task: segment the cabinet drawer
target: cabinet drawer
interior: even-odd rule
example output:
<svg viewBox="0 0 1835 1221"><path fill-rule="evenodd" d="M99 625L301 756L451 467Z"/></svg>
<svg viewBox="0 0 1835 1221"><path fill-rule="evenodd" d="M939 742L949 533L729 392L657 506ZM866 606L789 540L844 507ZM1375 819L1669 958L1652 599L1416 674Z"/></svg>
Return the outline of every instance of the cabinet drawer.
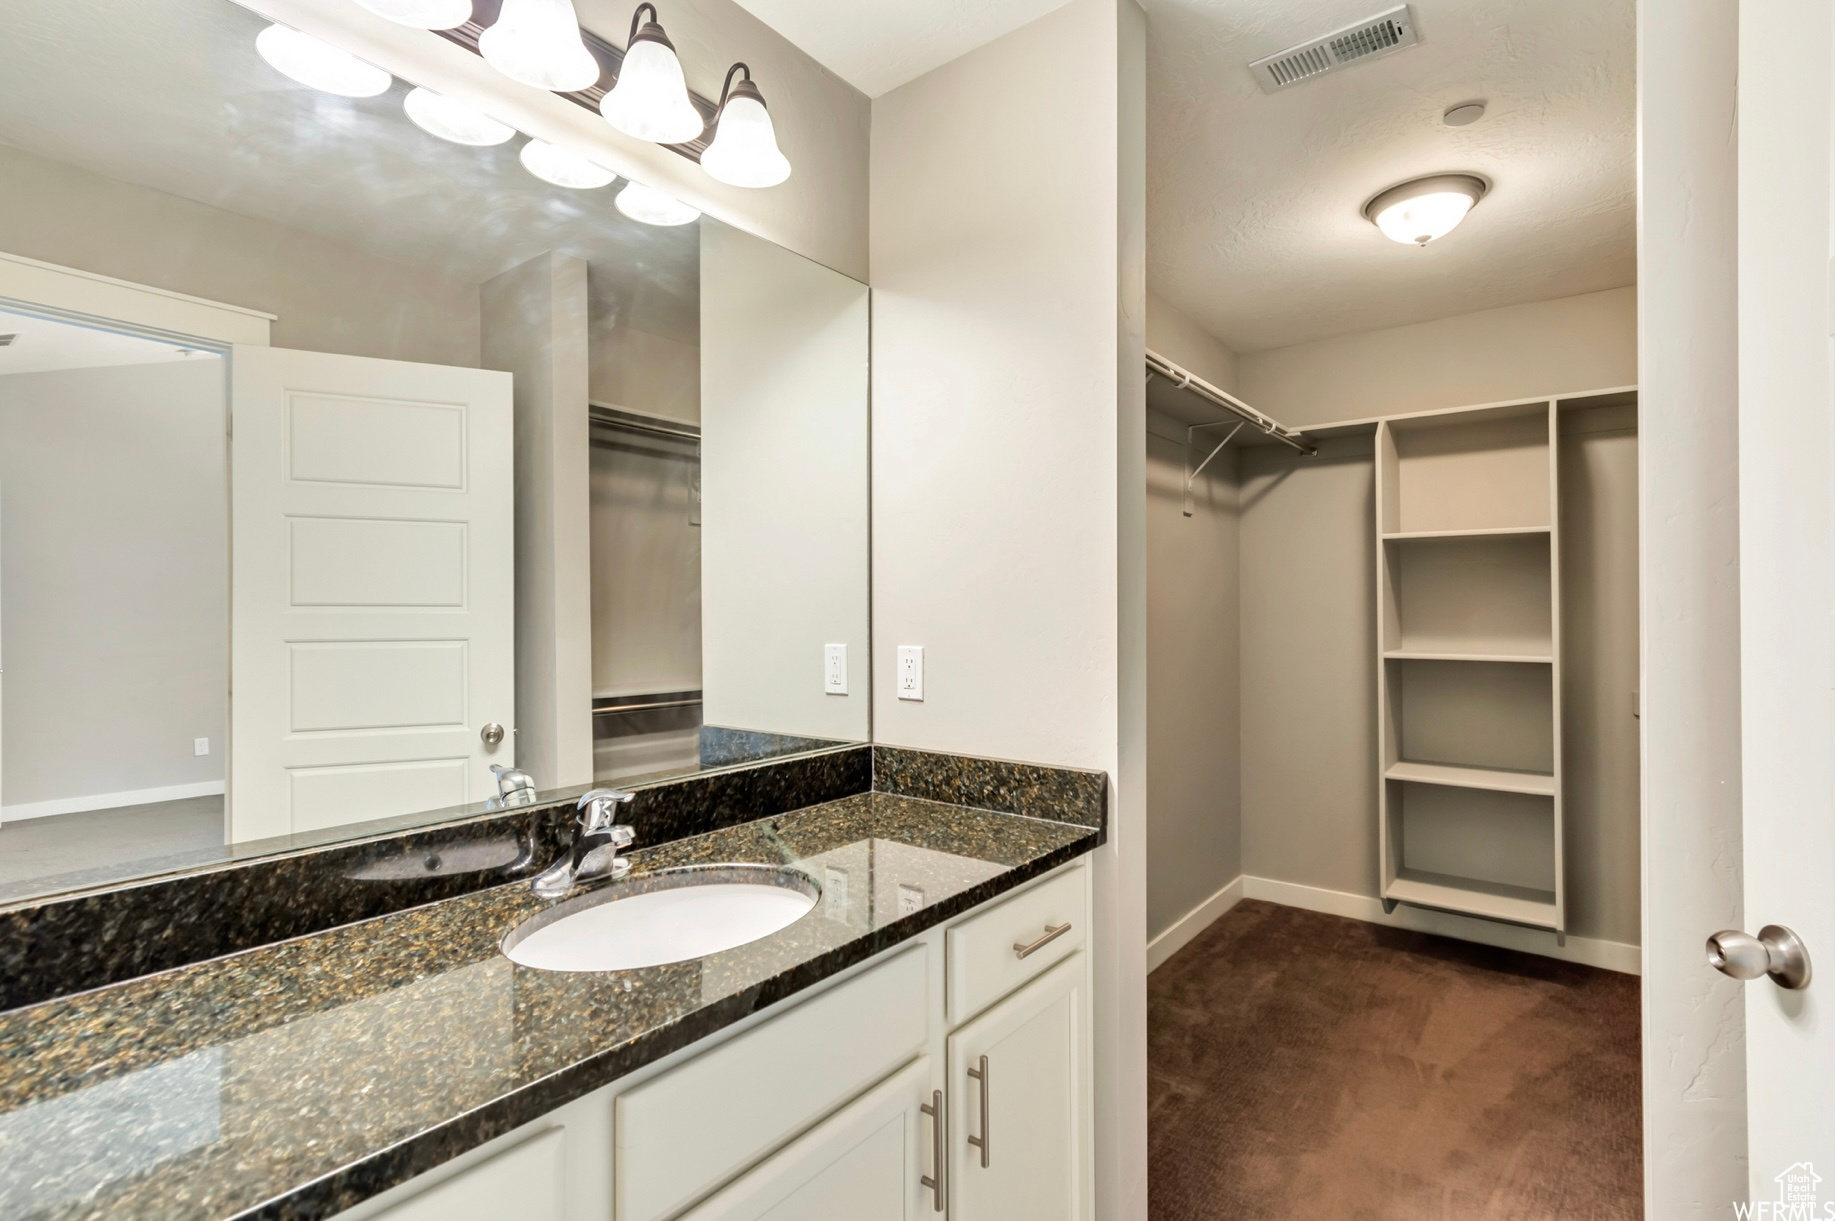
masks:
<svg viewBox="0 0 1835 1221"><path fill-rule="evenodd" d="M564 1143L562 1130L554 1127L453 1176L375 1216L372 1221L495 1221L513 1216L522 1221L562 1221Z"/></svg>
<svg viewBox="0 0 1835 1221"><path fill-rule="evenodd" d="M617 1221L658 1221L673 1214L922 1053L927 1039L927 949L921 945L619 1096L614 1104L615 1214Z"/></svg>
<svg viewBox="0 0 1835 1221"><path fill-rule="evenodd" d="M1080 864L950 928L946 937L949 1021L952 1026L965 1021L997 999L1071 955L1083 945L1087 934L1087 864ZM1070 927L1023 956L1017 946L1031 946L1066 924Z"/></svg>

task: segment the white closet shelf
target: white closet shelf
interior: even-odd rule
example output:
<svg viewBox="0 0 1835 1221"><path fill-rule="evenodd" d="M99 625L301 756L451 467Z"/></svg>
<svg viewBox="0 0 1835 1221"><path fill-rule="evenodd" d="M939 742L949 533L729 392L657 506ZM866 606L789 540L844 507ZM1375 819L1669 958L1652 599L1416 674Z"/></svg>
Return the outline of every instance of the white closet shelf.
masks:
<svg viewBox="0 0 1835 1221"><path fill-rule="evenodd" d="M1552 664L1553 656L1541 654L1460 652L1456 651L1390 650L1382 655L1389 660L1456 661Z"/></svg>
<svg viewBox="0 0 1835 1221"><path fill-rule="evenodd" d="M1385 532L1382 537L1385 541L1447 539L1519 536L1526 535L1547 535L1551 533L1550 526L1536 526L1480 528L1448 530Z"/></svg>
<svg viewBox="0 0 1835 1221"><path fill-rule="evenodd" d="M1431 873L1405 873L1396 877L1388 886L1384 898L1457 913L1473 915L1542 928L1558 928L1557 909L1553 893L1483 883Z"/></svg>
<svg viewBox="0 0 1835 1221"><path fill-rule="evenodd" d="M1555 779L1552 774L1463 766L1402 761L1391 765L1384 774L1390 780L1552 797L1555 793Z"/></svg>

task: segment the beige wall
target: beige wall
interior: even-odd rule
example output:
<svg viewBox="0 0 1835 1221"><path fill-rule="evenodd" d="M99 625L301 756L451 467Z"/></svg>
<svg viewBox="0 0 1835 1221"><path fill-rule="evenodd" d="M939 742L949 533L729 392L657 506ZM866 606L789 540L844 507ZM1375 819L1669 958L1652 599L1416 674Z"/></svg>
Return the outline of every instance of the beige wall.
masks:
<svg viewBox="0 0 1835 1221"><path fill-rule="evenodd" d="M1634 286L1326 339L1292 347L1242 354L1238 358L1238 392L1251 405L1291 427L1631 384L1636 381L1637 298Z"/></svg>
<svg viewBox="0 0 1835 1221"><path fill-rule="evenodd" d="M218 359L197 356L193 361L3 376L0 382L0 618L5 664L1 803L9 807L88 796L223 781L226 740L228 637L228 558L224 364ZM211 739L210 755L194 756L195 737Z"/></svg>
<svg viewBox="0 0 1835 1221"><path fill-rule="evenodd" d="M1182 425L1150 413L1147 438L1147 699L1148 937L1156 937L1241 874L1238 530L1235 450L1226 450L1208 465L1195 486L1192 517L1183 516L1185 456Z"/></svg>
<svg viewBox="0 0 1835 1221"><path fill-rule="evenodd" d="M475 367L479 362L478 288L416 266L338 245L318 237L0 146L0 251L276 314L270 342L279 347Z"/></svg>
<svg viewBox="0 0 1835 1221"><path fill-rule="evenodd" d="M1221 341L1212 336L1169 303L1149 293L1146 298L1146 344L1149 349L1181 366L1221 389L1235 393L1238 388L1238 355Z"/></svg>
<svg viewBox="0 0 1835 1221"><path fill-rule="evenodd" d="M702 386L701 667L705 724L823 738L864 740L870 737L868 470L868 293L865 285L728 225L702 228ZM847 646L848 693L824 693L824 648L827 643Z"/></svg>
<svg viewBox="0 0 1835 1221"><path fill-rule="evenodd" d="M898 745L1102 768L1115 779L1108 842L1096 855L1096 1214L1108 1221L1137 1221L1146 1215L1144 696L1144 16L1130 0L1077 0L874 101L872 143L874 738ZM894 651L902 644L925 646L925 701L895 698Z"/></svg>

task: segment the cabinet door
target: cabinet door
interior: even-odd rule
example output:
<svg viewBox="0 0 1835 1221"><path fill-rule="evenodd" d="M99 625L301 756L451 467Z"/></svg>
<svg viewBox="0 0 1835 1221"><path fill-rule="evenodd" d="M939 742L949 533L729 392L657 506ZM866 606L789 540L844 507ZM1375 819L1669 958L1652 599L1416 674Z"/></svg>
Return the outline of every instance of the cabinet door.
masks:
<svg viewBox="0 0 1835 1221"><path fill-rule="evenodd" d="M931 1099L931 1060L921 1057L686 1215L679 1221L915 1221L920 1215L920 1177L929 1174L929 1119L919 1110ZM921 1188L928 1214L929 1187Z"/></svg>
<svg viewBox="0 0 1835 1221"><path fill-rule="evenodd" d="M949 1041L950 1183L953 1221L1071 1221L1085 1214L1081 1167L1082 1023L1084 964L1078 953L951 1036Z"/></svg>
<svg viewBox="0 0 1835 1221"><path fill-rule="evenodd" d="M520 1221L563 1221L563 1191L564 1147L562 1130L554 1127L449 1178L378 1215L373 1221L503 1221L512 1217Z"/></svg>

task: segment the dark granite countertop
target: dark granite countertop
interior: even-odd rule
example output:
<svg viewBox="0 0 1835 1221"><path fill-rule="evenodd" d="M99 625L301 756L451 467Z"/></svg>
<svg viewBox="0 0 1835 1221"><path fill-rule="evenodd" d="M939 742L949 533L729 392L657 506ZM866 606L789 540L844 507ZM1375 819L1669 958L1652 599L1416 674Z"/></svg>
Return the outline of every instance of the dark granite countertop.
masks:
<svg viewBox="0 0 1835 1221"><path fill-rule="evenodd" d="M839 887L791 927L753 943L691 962L606 974L549 973L517 967L499 954L499 941L521 920L546 906L520 882L0 1014L0 1217L323 1218L396 1185L1094 848L1100 829L872 792L634 852L632 880L659 869L716 861L787 865L823 884L832 868L856 878L841 901ZM920 890L924 907L900 918L899 886Z"/></svg>

